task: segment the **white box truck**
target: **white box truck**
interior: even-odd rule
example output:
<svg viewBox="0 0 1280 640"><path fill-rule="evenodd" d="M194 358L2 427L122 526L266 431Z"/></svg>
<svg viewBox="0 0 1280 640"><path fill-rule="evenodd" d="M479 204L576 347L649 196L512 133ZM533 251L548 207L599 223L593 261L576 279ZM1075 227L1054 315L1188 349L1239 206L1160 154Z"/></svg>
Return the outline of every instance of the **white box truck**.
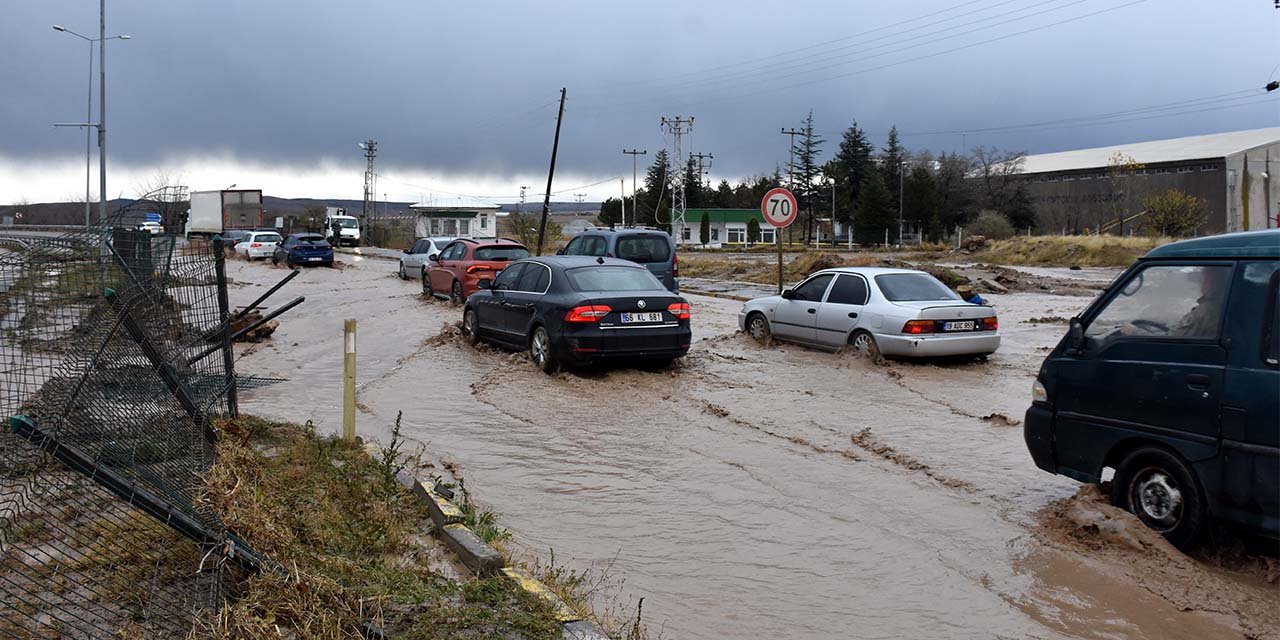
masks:
<svg viewBox="0 0 1280 640"><path fill-rule="evenodd" d="M210 236L234 229L250 230L262 227L263 223L262 190L220 190L216 191L191 191L191 205L187 222L186 236Z"/></svg>
<svg viewBox="0 0 1280 640"><path fill-rule="evenodd" d="M326 207L326 218L324 222L324 235L334 247L344 245L357 246L361 245L361 231L358 220L355 216L347 215L345 208L337 207ZM335 240L333 236L333 226L335 222L340 226L340 237Z"/></svg>

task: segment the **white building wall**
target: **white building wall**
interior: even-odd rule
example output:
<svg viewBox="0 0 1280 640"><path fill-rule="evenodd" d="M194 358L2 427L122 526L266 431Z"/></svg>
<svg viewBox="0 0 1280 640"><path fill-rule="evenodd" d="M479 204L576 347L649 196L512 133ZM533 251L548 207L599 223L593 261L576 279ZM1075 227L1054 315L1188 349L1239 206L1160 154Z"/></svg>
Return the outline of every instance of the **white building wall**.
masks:
<svg viewBox="0 0 1280 640"><path fill-rule="evenodd" d="M1280 169L1280 141L1226 157L1226 177L1227 183L1226 196L1227 232L1273 228L1277 227L1276 215L1280 215L1280 178L1276 174ZM1249 218L1245 221L1245 199ZM1247 170L1248 179L1243 178Z"/></svg>

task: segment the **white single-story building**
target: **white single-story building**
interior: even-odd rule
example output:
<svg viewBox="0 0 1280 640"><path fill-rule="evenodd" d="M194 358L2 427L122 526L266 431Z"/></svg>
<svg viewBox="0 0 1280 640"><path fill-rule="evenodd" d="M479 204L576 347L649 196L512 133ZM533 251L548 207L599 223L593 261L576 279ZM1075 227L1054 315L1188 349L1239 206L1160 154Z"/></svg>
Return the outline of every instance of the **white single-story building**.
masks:
<svg viewBox="0 0 1280 640"><path fill-rule="evenodd" d="M416 237L443 237L488 239L497 237L497 218L500 206L496 204L462 197L455 198L442 198L413 205L409 208L416 214L415 233Z"/></svg>
<svg viewBox="0 0 1280 640"><path fill-rule="evenodd" d="M684 225L677 222L673 225L673 234L678 245L702 245L700 233L701 224L704 217L710 218L710 237L705 246L712 248L720 248L726 245L733 246L748 246L747 228L749 220L756 219L760 226L760 236L756 244L771 244L775 243L774 228L765 221L759 209L691 208L685 210Z"/></svg>

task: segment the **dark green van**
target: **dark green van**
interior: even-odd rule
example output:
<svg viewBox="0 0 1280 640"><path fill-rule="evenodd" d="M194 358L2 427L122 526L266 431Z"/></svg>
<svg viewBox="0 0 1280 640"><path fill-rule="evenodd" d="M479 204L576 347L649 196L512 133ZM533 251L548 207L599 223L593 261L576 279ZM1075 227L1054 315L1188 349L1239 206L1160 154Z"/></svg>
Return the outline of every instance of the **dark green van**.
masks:
<svg viewBox="0 0 1280 640"><path fill-rule="evenodd" d="M1194 546L1212 519L1280 538L1280 303L1280 229L1198 238L1155 248L1122 274L1081 315L1072 319L1068 333L1043 362L1033 389L1033 404L1026 414L1024 436L1031 455L1039 468L1084 482L1101 482L1105 468L1114 470L1112 499L1179 547Z"/></svg>

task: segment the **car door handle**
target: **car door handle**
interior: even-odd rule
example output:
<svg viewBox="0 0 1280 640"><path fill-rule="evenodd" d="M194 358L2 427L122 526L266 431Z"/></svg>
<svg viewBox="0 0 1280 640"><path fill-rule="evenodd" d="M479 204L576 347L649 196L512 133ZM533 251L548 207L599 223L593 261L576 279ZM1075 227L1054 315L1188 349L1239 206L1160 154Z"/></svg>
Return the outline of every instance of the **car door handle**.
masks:
<svg viewBox="0 0 1280 640"><path fill-rule="evenodd" d="M807 311L807 313L812 314L816 314L816 308L808 308Z"/></svg>
<svg viewBox="0 0 1280 640"><path fill-rule="evenodd" d="M858 313L856 312L850 312L847 314L849 318L856 318L858 317Z"/></svg>
<svg viewBox="0 0 1280 640"><path fill-rule="evenodd" d="M1188 387L1195 389L1207 389L1210 385L1210 379L1208 375L1200 374L1191 374L1186 376L1186 380Z"/></svg>

